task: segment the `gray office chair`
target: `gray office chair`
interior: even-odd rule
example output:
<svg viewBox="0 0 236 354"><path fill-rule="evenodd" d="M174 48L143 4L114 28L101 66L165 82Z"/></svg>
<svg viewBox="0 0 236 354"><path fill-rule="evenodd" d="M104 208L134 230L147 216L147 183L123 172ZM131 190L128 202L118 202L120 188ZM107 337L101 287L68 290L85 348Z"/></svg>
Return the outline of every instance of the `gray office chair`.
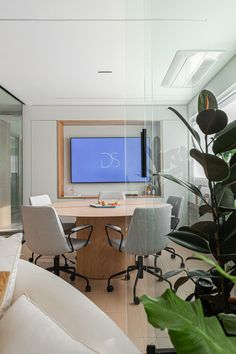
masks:
<svg viewBox="0 0 236 354"><path fill-rule="evenodd" d="M163 278L161 273L160 275L153 266L144 265L143 260L145 256L157 253L165 249L168 243L168 238L164 236L170 232L171 209L171 205L166 205L161 207L137 208L135 210L130 224L127 238L124 238L120 227L112 225L106 225L105 228L109 244L111 246L117 249L117 251L124 252L128 254L136 256L136 264L127 267L127 269L113 275L109 277L108 281L107 290L109 292L113 291L113 286L110 284L112 279L126 274L126 279L130 279L130 272L137 270L137 273L133 289L133 299L135 304L139 304L139 299L136 295L136 287L139 279L143 279L143 272L145 271L161 280L167 281L172 288L171 282ZM109 234L110 230L117 232L120 237L119 239L111 238Z"/></svg>
<svg viewBox="0 0 236 354"><path fill-rule="evenodd" d="M100 191L99 194L98 199L101 200L115 200L113 201L125 200L125 193L121 191Z"/></svg>
<svg viewBox="0 0 236 354"><path fill-rule="evenodd" d="M76 276L85 279L87 283L85 291L89 292L91 289L88 278L76 272L74 266L60 266L59 260L61 255L65 253L71 253L79 250L86 246L90 243L90 239L93 229L92 225L85 225L79 226L71 230L71 232L67 237L64 232L61 222L54 208L50 206L42 206L38 207L34 206L22 206L22 216L25 240L28 247L34 252L41 255L50 256L54 256L54 263L53 267L47 268L49 271L53 271L56 275L60 276L60 271L70 274L70 279L74 280ZM89 231L88 238L84 239L72 238L72 234L86 229Z"/></svg>
<svg viewBox="0 0 236 354"><path fill-rule="evenodd" d="M51 200L49 196L45 194L46 195L38 195L29 197L30 205L35 206L44 206L52 204Z"/></svg>
<svg viewBox="0 0 236 354"><path fill-rule="evenodd" d="M168 204L172 205L171 222L171 229L172 231L176 230L177 226L178 226L180 219L180 215L182 203L184 199L184 197L173 196L169 196L167 200L167 204Z"/></svg>
<svg viewBox="0 0 236 354"><path fill-rule="evenodd" d="M48 206L52 204L50 197L46 194L42 195L37 195L29 197L29 199L30 205L35 206ZM73 229L76 227L76 223L75 222L69 223L64 223L63 221L62 226L64 231L66 235L70 234L72 229ZM73 264L76 264L63 255L62 255L65 261L65 266L68 266L68 261ZM33 252L31 256L29 259L30 263L34 261L34 254ZM40 254L36 259L38 260L41 256Z"/></svg>
<svg viewBox="0 0 236 354"><path fill-rule="evenodd" d="M175 231L179 223L180 219L180 215L182 203L184 199L183 197L173 196L169 196L167 200L167 203L171 205L172 205L171 220L171 231ZM171 247L166 247L166 249L165 250L170 253L171 253L171 258L173 258L173 259L177 257L180 258L181 262L180 266L184 269L185 265L184 260L182 256L176 253L175 249ZM155 257L155 261L156 263L156 259Z"/></svg>
<svg viewBox="0 0 236 354"><path fill-rule="evenodd" d="M38 195L29 197L30 205L35 206L45 206L50 205L52 204L51 200L49 196L45 194L46 195ZM75 222L67 223L62 222L62 224L64 231L66 235L70 233L71 229L72 229L77 226Z"/></svg>

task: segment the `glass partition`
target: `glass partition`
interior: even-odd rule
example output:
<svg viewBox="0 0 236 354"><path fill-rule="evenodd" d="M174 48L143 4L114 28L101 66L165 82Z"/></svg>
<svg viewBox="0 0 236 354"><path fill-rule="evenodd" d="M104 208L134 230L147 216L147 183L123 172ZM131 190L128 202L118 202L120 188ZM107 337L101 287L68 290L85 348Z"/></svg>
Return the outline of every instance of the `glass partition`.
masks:
<svg viewBox="0 0 236 354"><path fill-rule="evenodd" d="M20 207L22 203L22 104L16 99L2 89L0 87L0 182L1 180L0 189L0 230L16 229L21 220L20 213Z"/></svg>
<svg viewBox="0 0 236 354"><path fill-rule="evenodd" d="M138 298L144 294L154 297L161 296L170 284L162 280L161 275L169 271L180 267L181 259L165 250L165 245L172 247L178 251L178 246L170 244L165 236L171 230L171 206L166 204L169 196L184 197L182 204L182 212L179 223L185 226L188 222L188 192L181 187L160 177L159 173L164 172L180 179L188 180L188 133L181 121L168 109L169 105L179 110L183 115L187 115L187 106L183 105L176 107L176 96L183 91L167 90L161 84L172 58L167 49L168 38L172 39L173 35L169 30L169 22L166 18L159 2L148 0L139 2L127 1L126 10L125 37L126 43L125 64L125 92L126 102L124 115L126 120L125 135L129 135L135 124L136 132L140 136L141 131L145 129L147 140L147 171L150 176L138 188L139 194L135 197L126 198L126 206L127 212L125 232L128 238L127 246L131 237L132 246L128 249L126 262L127 266L136 265L136 270L130 272L129 280L117 280L116 286L123 289L126 281L126 293L122 292L122 303L126 305L127 311L124 326L126 332L142 353L146 352L147 345L154 345L158 348L168 348L172 347L167 331L156 330L149 324L142 304L136 305ZM177 21L172 23L172 27L178 32L182 30L183 24ZM164 63L163 54L160 50L166 42L165 55L168 54L168 62ZM127 182L126 189L135 190L135 186ZM129 215L130 209L134 210L133 216ZM162 209L168 211L162 213Z"/></svg>

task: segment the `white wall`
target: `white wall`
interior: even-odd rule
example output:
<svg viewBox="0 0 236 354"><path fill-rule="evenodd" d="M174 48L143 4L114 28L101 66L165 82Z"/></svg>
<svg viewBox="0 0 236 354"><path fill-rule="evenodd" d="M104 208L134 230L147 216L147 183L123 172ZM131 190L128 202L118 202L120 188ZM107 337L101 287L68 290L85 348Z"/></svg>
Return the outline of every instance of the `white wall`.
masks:
<svg viewBox="0 0 236 354"><path fill-rule="evenodd" d="M166 106L103 106L25 106L23 110L24 156L24 204L28 203L28 199L30 195L40 194L45 193L49 194L53 201L57 201L57 133L56 126L57 120L140 120L140 127L147 120L151 120L162 121L162 129L163 169L173 174L178 177L188 179L188 141L187 130L173 113L168 110ZM185 191L180 187L169 182L165 182L164 191L164 198L167 198L169 194L184 195L187 203L187 196ZM174 107L179 110L182 114L186 116L186 106ZM185 222L187 221L185 212Z"/></svg>

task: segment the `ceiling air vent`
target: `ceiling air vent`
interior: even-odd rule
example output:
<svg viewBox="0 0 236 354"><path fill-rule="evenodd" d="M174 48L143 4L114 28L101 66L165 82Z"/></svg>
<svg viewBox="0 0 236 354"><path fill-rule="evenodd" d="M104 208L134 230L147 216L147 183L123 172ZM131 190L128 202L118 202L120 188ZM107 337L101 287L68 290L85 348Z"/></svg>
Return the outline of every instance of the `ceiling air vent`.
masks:
<svg viewBox="0 0 236 354"><path fill-rule="evenodd" d="M200 82L219 59L223 53L223 51L190 50L189 50L183 51L177 51L167 72L163 80L161 85L164 87L182 88L187 87L191 87L195 86L200 83Z"/></svg>

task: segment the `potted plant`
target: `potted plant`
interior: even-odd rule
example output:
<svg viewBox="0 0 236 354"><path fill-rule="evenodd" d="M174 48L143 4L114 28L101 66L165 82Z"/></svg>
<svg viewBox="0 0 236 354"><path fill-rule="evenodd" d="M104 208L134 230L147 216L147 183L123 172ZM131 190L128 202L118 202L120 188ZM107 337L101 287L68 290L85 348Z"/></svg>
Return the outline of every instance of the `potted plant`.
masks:
<svg viewBox="0 0 236 354"><path fill-rule="evenodd" d="M200 298L190 303L179 298L172 290L168 289L160 298L152 298L145 295L140 298L144 306L149 321L153 326L162 330L167 328L171 341L176 349L156 349L155 346L147 346L147 354L159 354L163 353L170 354L174 353L183 354L231 354L236 353L236 316L232 314L226 314L222 313L211 317L205 317ZM212 266L224 277L234 283L236 283L236 277L227 273L216 263L209 259L203 258Z"/></svg>
<svg viewBox="0 0 236 354"><path fill-rule="evenodd" d="M201 139L197 132L180 113L173 108L169 107L181 120L187 127L192 137L193 147L190 151L190 156L198 162L203 168L208 184L210 196L210 200L207 200L198 187L188 181L183 181L171 175L162 173L161 176L182 186L201 199L202 204L199 208L199 215L202 216L208 212L211 216L211 221L200 221L190 226L184 226L168 235L171 240L178 244L191 250L212 255L217 263L223 270L228 269L229 275L233 277L236 273L236 210L235 206L236 190L236 121L229 123L226 113L219 109L215 95L204 89L199 95L198 104L198 113L196 121L205 138ZM203 316L217 315L222 312L229 313L235 311L230 301L230 295L233 285L232 278L224 276L214 267L206 271L199 269L190 270L184 269L185 274L178 279L174 285L175 292L183 284L190 279L196 283L195 292L188 297L190 301L194 296L198 301L191 303L185 302L177 297L174 293L169 290L160 298L155 301L162 307L165 320L170 309L174 310L168 314L170 323L181 321L180 317L177 321L172 318L176 316L173 305L177 306L186 316L185 320L197 314L200 320L195 323L196 329L202 320L202 323L211 322L216 334L220 328L216 318L207 320ZM209 351L191 351L191 353L222 353L216 348ZM166 273L167 278L182 272L184 270L177 270ZM177 328L165 326L170 329L170 336L178 332ZM163 328L163 323L159 322L161 315L158 309L158 327ZM208 330L205 326L202 330L205 335ZM187 322L183 320L182 325L188 327ZM234 353L227 349L224 353ZM178 349L177 353L186 353ZM193 259L200 257L189 257ZM143 298L144 305L146 300Z"/></svg>

